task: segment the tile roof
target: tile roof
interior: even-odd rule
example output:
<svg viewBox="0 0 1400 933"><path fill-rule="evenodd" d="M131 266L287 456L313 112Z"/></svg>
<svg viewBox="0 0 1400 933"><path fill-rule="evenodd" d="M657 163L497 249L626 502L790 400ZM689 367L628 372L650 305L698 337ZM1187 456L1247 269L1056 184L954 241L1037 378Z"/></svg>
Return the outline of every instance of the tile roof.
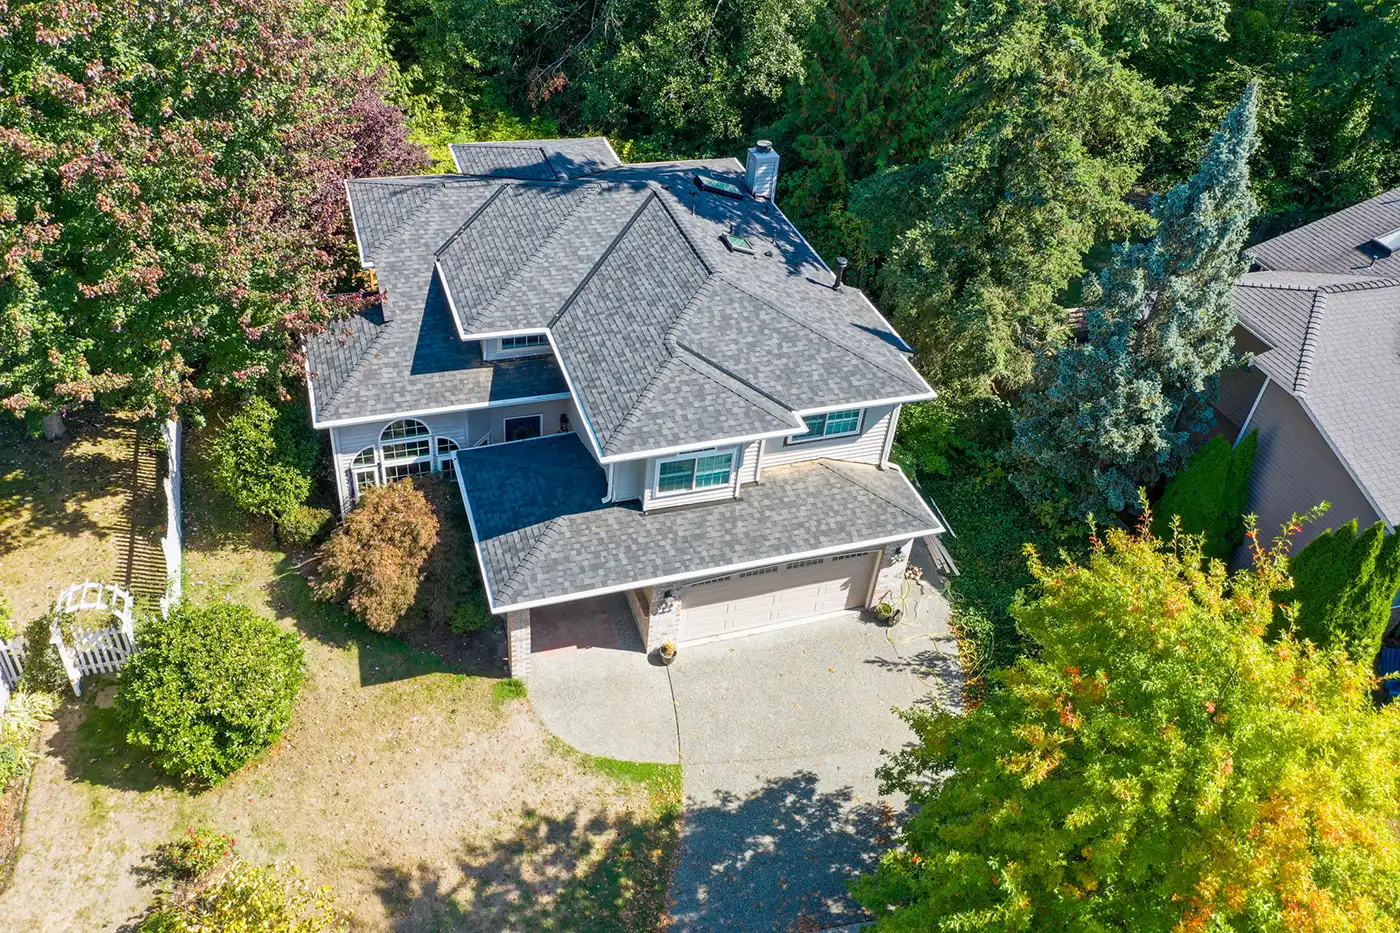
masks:
<svg viewBox="0 0 1400 933"><path fill-rule="evenodd" d="M1232 294L1239 322L1270 347L1255 357L1254 364L1297 399L1389 523L1400 523L1400 393L1400 261L1395 257L1371 263L1355 247L1400 226L1400 188L1252 248L1263 270L1245 275Z"/></svg>
<svg viewBox="0 0 1400 933"><path fill-rule="evenodd" d="M743 487L741 498L695 507L643 512L634 504L605 504L606 475L575 434L459 451L457 475L465 493L487 585L495 610L542 601L560 601L578 593L690 576L738 564L777 561L792 555L941 532L941 525L902 473L869 465L827 460L808 461L764 470L764 482Z"/></svg>
<svg viewBox="0 0 1400 933"><path fill-rule="evenodd" d="M427 303L423 321L440 314L434 290L439 282L458 333L466 336L548 330L598 451L606 458L802 429L793 412L881 400L928 397L932 392L908 361L909 349L857 288L831 289L829 269L774 204L698 192L694 179L700 173L743 187L743 168L733 159L622 165L604 139L453 145L454 158L466 176L355 181L347 185L363 250L388 295L389 328ZM356 411L367 409L388 341L380 337L373 358L363 357L338 394ZM753 256L730 252L719 238L732 231L754 244ZM317 369L339 365L324 342L312 354ZM388 373L403 366L401 347ZM451 393L443 378L435 397ZM400 399L401 381L387 397ZM437 278L423 275L436 264Z"/></svg>

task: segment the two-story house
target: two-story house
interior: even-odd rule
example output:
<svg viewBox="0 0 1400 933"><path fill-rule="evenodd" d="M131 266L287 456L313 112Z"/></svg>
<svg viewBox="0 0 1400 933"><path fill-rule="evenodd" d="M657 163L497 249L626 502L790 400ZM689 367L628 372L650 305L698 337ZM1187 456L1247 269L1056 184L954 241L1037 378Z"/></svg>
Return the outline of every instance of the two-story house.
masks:
<svg viewBox="0 0 1400 933"><path fill-rule="evenodd" d="M507 619L512 674L528 673L531 612L605 594L626 594L647 649L775 628L866 607L899 590L912 540L944 529L889 456L900 406L935 394L909 363L909 348L859 290L842 284L773 202L779 156L763 141L749 151L747 166L729 159L623 165L605 139L596 138L454 145L459 174L354 180L347 187L360 255L385 297L379 306L339 323L307 346L313 423L330 431L342 507L348 509L365 486L438 470L454 476L463 496L491 609Z"/></svg>

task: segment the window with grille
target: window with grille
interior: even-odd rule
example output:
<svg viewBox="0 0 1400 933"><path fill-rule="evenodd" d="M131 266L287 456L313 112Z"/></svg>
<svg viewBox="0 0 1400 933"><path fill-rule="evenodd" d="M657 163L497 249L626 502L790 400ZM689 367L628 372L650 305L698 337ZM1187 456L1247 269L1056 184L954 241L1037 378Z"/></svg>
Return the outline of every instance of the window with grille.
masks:
<svg viewBox="0 0 1400 933"><path fill-rule="evenodd" d="M807 428L806 432L792 437L787 443L795 443L858 433L860 427L861 409L851 409L806 416L802 419Z"/></svg>
<svg viewBox="0 0 1400 933"><path fill-rule="evenodd" d="M459 445L450 438L437 438L437 452L441 471L449 478L455 478L455 452L459 449Z"/></svg>
<svg viewBox="0 0 1400 933"><path fill-rule="evenodd" d="M661 462L658 467L656 492L661 495L725 486L729 484L733 468L733 452L715 455L682 457Z"/></svg>
<svg viewBox="0 0 1400 933"><path fill-rule="evenodd" d="M409 462L385 465L385 475L388 482L410 476L430 474L433 470L431 460L416 460Z"/></svg>
<svg viewBox="0 0 1400 933"><path fill-rule="evenodd" d="M545 335L532 335L501 338L501 350L505 351L548 346L548 341Z"/></svg>
<svg viewBox="0 0 1400 933"><path fill-rule="evenodd" d="M430 436L430 431L424 423L413 419L402 419L392 423L385 428L381 436L381 442L392 441L413 438L426 438Z"/></svg>

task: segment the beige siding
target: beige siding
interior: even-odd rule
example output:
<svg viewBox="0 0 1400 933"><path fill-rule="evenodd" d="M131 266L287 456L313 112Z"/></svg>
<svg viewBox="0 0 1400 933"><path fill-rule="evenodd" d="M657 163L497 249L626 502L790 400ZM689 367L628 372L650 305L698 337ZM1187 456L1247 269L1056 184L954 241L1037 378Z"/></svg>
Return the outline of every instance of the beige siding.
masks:
<svg viewBox="0 0 1400 933"><path fill-rule="evenodd" d="M742 453L742 459L738 469L739 475L738 482L740 486L758 481L759 450L762 441L756 441L746 446Z"/></svg>
<svg viewBox="0 0 1400 933"><path fill-rule="evenodd" d="M1295 538L1294 551L1326 529L1339 526L1355 518L1363 528L1375 522L1378 516L1296 399L1276 383L1270 383L1256 408L1250 427L1259 429L1259 443L1250 490L1250 510L1257 515L1261 538L1271 540L1294 513L1301 513L1325 500L1332 506L1322 519L1309 525Z"/></svg>
<svg viewBox="0 0 1400 933"><path fill-rule="evenodd" d="M641 499L647 482L647 469L649 461L643 459L619 462L614 465L613 482L614 500L619 502Z"/></svg>
<svg viewBox="0 0 1400 933"><path fill-rule="evenodd" d="M788 444L783 437L766 439L762 459L763 470L783 464L815 459L834 459L879 464L884 450L895 406L877 406L863 410L861 433L857 435L802 443Z"/></svg>
<svg viewBox="0 0 1400 933"><path fill-rule="evenodd" d="M1225 436L1233 442L1244 424L1266 377L1261 371L1251 367L1227 371L1221 375L1218 401L1215 406Z"/></svg>

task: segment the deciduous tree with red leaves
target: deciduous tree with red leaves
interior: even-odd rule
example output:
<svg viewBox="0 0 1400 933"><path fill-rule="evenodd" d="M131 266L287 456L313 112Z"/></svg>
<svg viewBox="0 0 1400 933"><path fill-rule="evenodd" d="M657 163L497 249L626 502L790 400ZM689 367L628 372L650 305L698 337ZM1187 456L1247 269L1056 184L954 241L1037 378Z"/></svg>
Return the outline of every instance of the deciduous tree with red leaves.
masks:
<svg viewBox="0 0 1400 933"><path fill-rule="evenodd" d="M385 100L387 78L372 37L374 16L352 0L22 0L0 8L0 408L33 421L95 400L153 414L193 412L223 387L274 382L299 368L296 340L338 313L337 293L352 290L349 229L342 182L353 175L414 173L426 162L422 149L408 142L402 114Z"/></svg>

